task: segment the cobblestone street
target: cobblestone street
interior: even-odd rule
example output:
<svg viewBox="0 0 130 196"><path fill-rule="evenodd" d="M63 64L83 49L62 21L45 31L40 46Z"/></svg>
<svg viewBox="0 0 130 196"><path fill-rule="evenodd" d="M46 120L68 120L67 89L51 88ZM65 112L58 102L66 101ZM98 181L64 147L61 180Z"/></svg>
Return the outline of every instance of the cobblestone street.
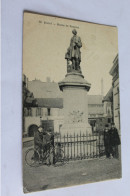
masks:
<svg viewBox="0 0 130 196"><path fill-rule="evenodd" d="M25 152L28 148L24 147L23 154L23 160L24 164L23 169L23 175L24 183L23 181L24 188L24 192L30 192L34 191L50 189L63 187L75 185L83 184L105 180L119 178L121 177L121 167L120 160L114 159L105 159L85 160L71 161L68 163L59 167L50 166L50 167L44 165L36 168L30 167L26 164L24 160L24 156Z"/></svg>

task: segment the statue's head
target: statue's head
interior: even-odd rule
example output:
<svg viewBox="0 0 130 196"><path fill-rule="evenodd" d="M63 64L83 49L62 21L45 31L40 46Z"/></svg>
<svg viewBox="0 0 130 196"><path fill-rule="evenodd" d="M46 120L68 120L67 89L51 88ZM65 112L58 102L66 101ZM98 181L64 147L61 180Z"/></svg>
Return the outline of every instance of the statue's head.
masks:
<svg viewBox="0 0 130 196"><path fill-rule="evenodd" d="M73 29L72 32L75 36L77 33L76 29Z"/></svg>

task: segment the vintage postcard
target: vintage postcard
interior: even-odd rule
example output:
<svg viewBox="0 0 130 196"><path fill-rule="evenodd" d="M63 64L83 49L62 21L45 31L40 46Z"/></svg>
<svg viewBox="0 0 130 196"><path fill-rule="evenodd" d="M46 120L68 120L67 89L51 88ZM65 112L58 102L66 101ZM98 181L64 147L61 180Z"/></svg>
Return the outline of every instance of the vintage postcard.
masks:
<svg viewBox="0 0 130 196"><path fill-rule="evenodd" d="M121 178L121 141L120 118L120 100L118 50L118 32L117 27L97 24L50 16L28 12L24 12L23 29L23 95L23 184L23 189L25 193L84 184L101 181Z"/></svg>

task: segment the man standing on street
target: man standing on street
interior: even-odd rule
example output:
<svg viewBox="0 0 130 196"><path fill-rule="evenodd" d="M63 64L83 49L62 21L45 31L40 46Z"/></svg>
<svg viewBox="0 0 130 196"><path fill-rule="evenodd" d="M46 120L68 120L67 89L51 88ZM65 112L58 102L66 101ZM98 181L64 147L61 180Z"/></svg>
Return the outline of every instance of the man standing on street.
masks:
<svg viewBox="0 0 130 196"><path fill-rule="evenodd" d="M36 131L34 133L34 148L39 151L40 156L41 154L41 152L43 148L43 129L41 125L40 125Z"/></svg>
<svg viewBox="0 0 130 196"><path fill-rule="evenodd" d="M105 150L106 158L110 158L110 138L109 131L108 124L105 125L104 136L104 142Z"/></svg>
<svg viewBox="0 0 130 196"><path fill-rule="evenodd" d="M46 161L46 165L47 164L50 165L48 164L53 164L53 154L50 152L53 145L54 148L54 138L50 130L44 130L43 133L43 147L45 157L47 152L48 153L51 154L47 157Z"/></svg>
<svg viewBox="0 0 130 196"><path fill-rule="evenodd" d="M111 126L111 128L109 132L110 136L110 153L112 154L113 158L119 158L118 145L120 145L120 140L119 136L118 131L115 126L115 123L112 123Z"/></svg>

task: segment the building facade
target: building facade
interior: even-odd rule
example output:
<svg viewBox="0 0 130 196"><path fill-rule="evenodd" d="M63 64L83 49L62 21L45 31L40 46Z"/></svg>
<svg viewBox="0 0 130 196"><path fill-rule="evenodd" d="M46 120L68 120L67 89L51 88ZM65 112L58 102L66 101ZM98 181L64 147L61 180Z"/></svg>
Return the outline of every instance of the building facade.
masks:
<svg viewBox="0 0 130 196"><path fill-rule="evenodd" d="M62 126L63 122L63 110L62 99L52 98L39 98L37 99L38 107L26 108L24 108L25 124L25 131L27 136L33 136L34 128L40 125L42 125L46 130L50 130L49 129L53 132L58 133L60 132L60 127Z"/></svg>
<svg viewBox="0 0 130 196"><path fill-rule="evenodd" d="M22 108L23 106L22 111L23 115L22 116L22 121L23 137L26 136L28 136L29 132L28 134L26 130L27 122L25 121L27 121L25 113L25 111L28 111L28 116L31 116L32 118L32 109L33 111L36 107L37 109L37 101L34 97L33 93L29 91L31 90L28 89L28 77L27 79L26 75L23 74L22 77Z"/></svg>
<svg viewBox="0 0 130 196"><path fill-rule="evenodd" d="M112 86L106 95L103 99L104 114L104 125L107 124L110 126L110 125L113 121L113 89Z"/></svg>
<svg viewBox="0 0 130 196"><path fill-rule="evenodd" d="M120 133L120 102L119 87L119 70L118 57L118 53L113 62L113 65L109 73L110 73L111 76L112 74L112 80L113 96L113 120L116 126Z"/></svg>
<svg viewBox="0 0 130 196"><path fill-rule="evenodd" d="M101 95L88 95L88 116L89 124L91 125L92 129L93 132L97 131L101 131L103 127L103 116L104 112L103 108L103 104L102 99L103 101L103 96Z"/></svg>
<svg viewBox="0 0 130 196"><path fill-rule="evenodd" d="M24 117L25 122L24 133L25 136L33 136L33 132L38 125L42 124L46 129L50 129L56 133L59 133L61 128L64 121L63 109L63 102L62 93L59 89L58 84L55 82L51 82L50 79L45 82L40 82L42 81L36 79L32 81L28 81L28 88L30 92L33 92L33 94L36 99L36 101L37 105L30 107L24 107ZM106 121L104 121L104 108L103 95L88 95L88 120L93 132L103 130L105 125ZM111 110L109 111L108 109L108 113L110 112L111 114ZM109 105L109 103L106 104Z"/></svg>
<svg viewBox="0 0 130 196"><path fill-rule="evenodd" d="M50 130L56 133L59 133L61 128L64 121L63 109L63 99L61 98L37 98L37 107L32 107L24 108L25 126L25 131L24 131L26 136L33 136L33 132L35 128L41 124L46 129L52 129ZM88 95L88 112L89 122L92 128L92 131L99 130L100 130L102 126L103 110L102 96L98 95ZM100 123L100 127L99 125Z"/></svg>

